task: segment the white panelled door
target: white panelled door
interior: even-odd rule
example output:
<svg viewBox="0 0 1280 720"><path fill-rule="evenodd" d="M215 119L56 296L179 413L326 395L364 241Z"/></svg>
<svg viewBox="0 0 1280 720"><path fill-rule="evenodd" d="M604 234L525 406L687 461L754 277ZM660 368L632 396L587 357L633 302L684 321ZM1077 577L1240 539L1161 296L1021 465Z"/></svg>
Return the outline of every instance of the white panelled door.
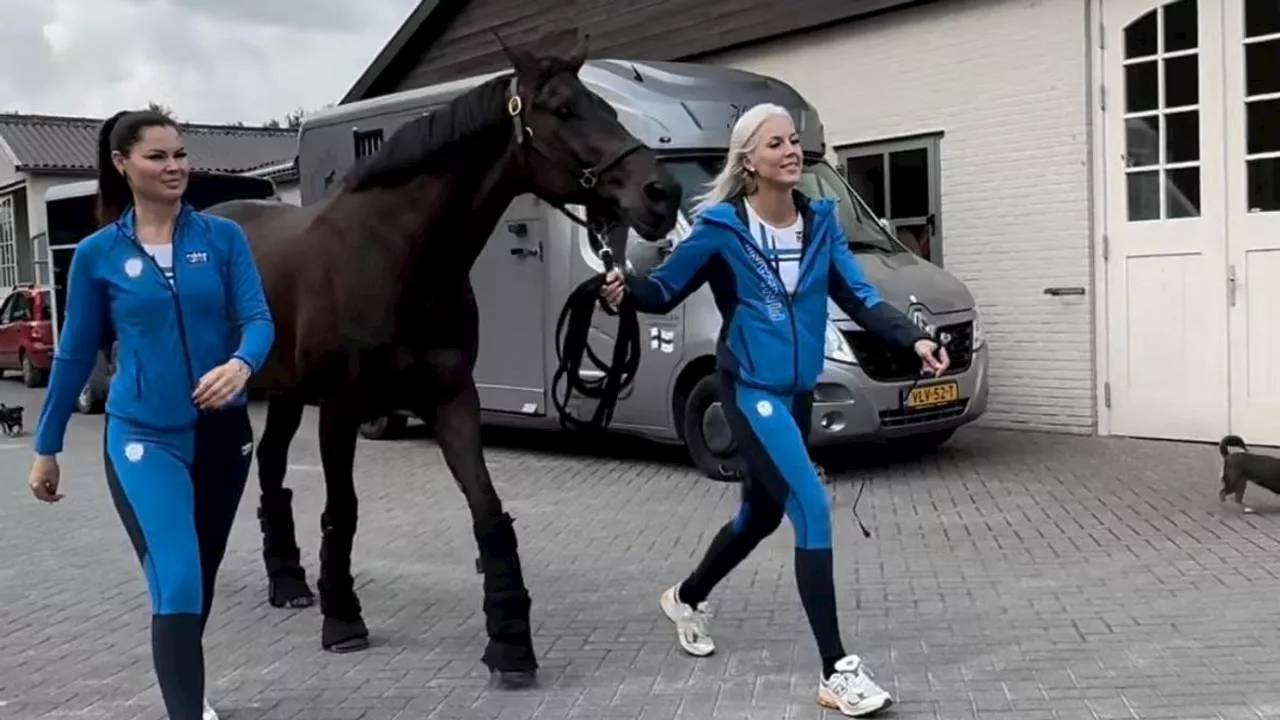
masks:
<svg viewBox="0 0 1280 720"><path fill-rule="evenodd" d="M1110 406L1111 428L1115 434L1190 440L1218 439L1229 427L1229 381L1225 223L1225 180L1222 156L1223 116L1221 12L1204 10L1223 0L1182 0L1161 4L1146 0L1103 0L1104 46L1107 270Z"/></svg>
<svg viewBox="0 0 1280 720"><path fill-rule="evenodd" d="M1223 11L1225 72L1227 197L1227 257L1229 277L1234 277L1230 296L1230 429L1251 444L1280 445L1280 4L1274 0L1221 0Z"/></svg>
<svg viewBox="0 0 1280 720"><path fill-rule="evenodd" d="M1228 432L1241 435L1250 445L1280 445L1280 4L1274 0L1104 0L1104 77L1107 93L1105 140L1107 191L1109 368L1112 428L1116 434L1192 440L1216 440Z"/></svg>

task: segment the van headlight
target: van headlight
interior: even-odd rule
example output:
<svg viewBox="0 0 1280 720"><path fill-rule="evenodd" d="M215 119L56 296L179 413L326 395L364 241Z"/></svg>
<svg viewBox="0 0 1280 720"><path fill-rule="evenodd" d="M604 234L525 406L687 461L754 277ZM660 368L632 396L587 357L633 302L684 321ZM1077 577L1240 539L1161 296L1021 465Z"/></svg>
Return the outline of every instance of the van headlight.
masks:
<svg viewBox="0 0 1280 720"><path fill-rule="evenodd" d="M828 321L826 325L824 343L824 354L827 359L848 364L857 364L857 360L846 338L832 322Z"/></svg>
<svg viewBox="0 0 1280 720"><path fill-rule="evenodd" d="M974 311L974 316L972 328L972 346L974 350L984 347L986 341L985 328L980 314L975 305Z"/></svg>

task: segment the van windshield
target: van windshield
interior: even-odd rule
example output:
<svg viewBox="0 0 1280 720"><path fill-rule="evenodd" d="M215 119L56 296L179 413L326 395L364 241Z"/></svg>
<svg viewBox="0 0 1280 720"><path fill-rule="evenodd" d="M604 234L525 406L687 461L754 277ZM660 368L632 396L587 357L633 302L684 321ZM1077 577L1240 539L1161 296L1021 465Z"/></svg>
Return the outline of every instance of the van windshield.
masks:
<svg viewBox="0 0 1280 720"><path fill-rule="evenodd" d="M805 158L805 167L798 189L809 197L827 197L837 199L840 224L854 252L868 251L892 254L910 251L884 230L868 207L830 165L822 159ZM662 159L664 164L684 188L682 208L687 218L690 214L696 198L720 170L724 156L675 156Z"/></svg>

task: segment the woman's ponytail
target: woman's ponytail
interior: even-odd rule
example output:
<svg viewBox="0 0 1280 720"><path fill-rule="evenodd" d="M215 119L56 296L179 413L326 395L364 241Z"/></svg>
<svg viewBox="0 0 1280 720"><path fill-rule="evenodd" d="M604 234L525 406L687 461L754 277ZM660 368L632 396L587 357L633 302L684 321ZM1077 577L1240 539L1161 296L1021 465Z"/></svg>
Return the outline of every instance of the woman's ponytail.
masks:
<svg viewBox="0 0 1280 720"><path fill-rule="evenodd" d="M121 118L130 112L121 111L107 119L100 129L97 147L97 175L98 187L96 215L100 227L115 221L132 200L132 193L126 179L114 166L112 137Z"/></svg>

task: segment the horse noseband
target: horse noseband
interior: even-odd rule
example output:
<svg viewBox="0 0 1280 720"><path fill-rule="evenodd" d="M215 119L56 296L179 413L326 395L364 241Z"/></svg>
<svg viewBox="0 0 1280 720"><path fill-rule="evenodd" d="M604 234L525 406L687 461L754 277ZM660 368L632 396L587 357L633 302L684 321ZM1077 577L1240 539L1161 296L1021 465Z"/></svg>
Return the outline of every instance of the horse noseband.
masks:
<svg viewBox="0 0 1280 720"><path fill-rule="evenodd" d="M576 178L581 187L588 190L595 188L601 176L606 173L628 156L644 146L632 137L619 151L592 167L575 167L561 162L554 156L544 150L542 144L523 120L523 103L518 91L518 78L513 75L510 82L507 110L513 122L514 139L518 146L528 146L548 160L557 165Z"/></svg>

